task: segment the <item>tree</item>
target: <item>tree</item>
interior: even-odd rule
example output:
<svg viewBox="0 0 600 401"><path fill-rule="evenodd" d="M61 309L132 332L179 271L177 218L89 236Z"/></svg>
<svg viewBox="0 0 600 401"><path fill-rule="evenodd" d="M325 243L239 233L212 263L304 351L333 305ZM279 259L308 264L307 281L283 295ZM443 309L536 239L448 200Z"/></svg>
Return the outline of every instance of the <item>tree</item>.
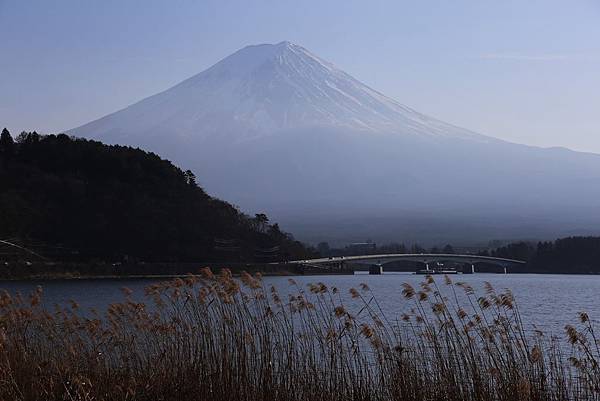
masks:
<svg viewBox="0 0 600 401"><path fill-rule="evenodd" d="M25 145L33 145L39 143L41 137L40 136L36 131L31 132L27 132L23 131L17 138L17 143Z"/></svg>
<svg viewBox="0 0 600 401"><path fill-rule="evenodd" d="M271 238L273 240L277 242L288 240L291 240L291 236L287 233L283 232L280 228L278 223L274 223L274 224L269 226L267 233Z"/></svg>
<svg viewBox="0 0 600 401"><path fill-rule="evenodd" d="M196 177L194 173L190 170L189 169L184 172L184 174L185 178L188 185L195 187L197 187Z"/></svg>
<svg viewBox="0 0 600 401"><path fill-rule="evenodd" d="M255 215L255 220L254 218L255 223L255 227L256 231L263 233L266 231L266 228L268 224L269 220L266 214L262 213L259 213Z"/></svg>
<svg viewBox="0 0 600 401"><path fill-rule="evenodd" d="M8 130L5 127L0 134L0 155L5 156L3 157L8 157L14 154L14 143L13 139Z"/></svg>
<svg viewBox="0 0 600 401"><path fill-rule="evenodd" d="M528 261L535 253L536 248L532 244L521 241L523 242L511 243L506 246L498 248L492 252L492 256L503 258L521 260Z"/></svg>

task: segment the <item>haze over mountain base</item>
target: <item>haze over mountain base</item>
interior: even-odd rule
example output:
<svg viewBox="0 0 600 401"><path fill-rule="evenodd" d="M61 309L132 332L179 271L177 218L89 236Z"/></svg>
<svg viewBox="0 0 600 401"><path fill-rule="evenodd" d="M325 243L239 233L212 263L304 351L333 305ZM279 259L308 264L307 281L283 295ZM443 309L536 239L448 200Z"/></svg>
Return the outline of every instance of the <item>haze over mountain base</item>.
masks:
<svg viewBox="0 0 600 401"><path fill-rule="evenodd" d="M500 238L552 238L573 233L595 234L600 223L600 156L557 148L545 149L510 143L471 132L421 114L375 91L297 45L284 43L246 47L199 74L166 91L141 101L125 109L70 131L74 135L151 150L195 172L201 185L210 193L225 199L250 212L265 211L301 239L313 242L324 240L335 242L356 241L371 238L378 241L479 242Z"/></svg>

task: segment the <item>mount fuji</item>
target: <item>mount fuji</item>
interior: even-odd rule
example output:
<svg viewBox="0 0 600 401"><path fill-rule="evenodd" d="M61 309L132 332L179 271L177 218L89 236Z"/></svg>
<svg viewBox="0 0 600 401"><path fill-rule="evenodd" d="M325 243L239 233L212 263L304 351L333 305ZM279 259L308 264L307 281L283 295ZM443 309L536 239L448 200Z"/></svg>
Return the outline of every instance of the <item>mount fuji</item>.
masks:
<svg viewBox="0 0 600 401"><path fill-rule="evenodd" d="M165 91L140 101L124 109L69 131L72 135L96 139L109 143L134 146L153 151L196 173L199 182L211 193L228 200L251 212L266 211L304 240L353 241L370 237L376 240L414 240L434 243L458 238L465 241L512 237L544 238L576 232L595 232L600 219L600 156L557 148L546 149L510 143L451 125L413 110L369 87L302 47L289 42L245 47L202 72Z"/></svg>

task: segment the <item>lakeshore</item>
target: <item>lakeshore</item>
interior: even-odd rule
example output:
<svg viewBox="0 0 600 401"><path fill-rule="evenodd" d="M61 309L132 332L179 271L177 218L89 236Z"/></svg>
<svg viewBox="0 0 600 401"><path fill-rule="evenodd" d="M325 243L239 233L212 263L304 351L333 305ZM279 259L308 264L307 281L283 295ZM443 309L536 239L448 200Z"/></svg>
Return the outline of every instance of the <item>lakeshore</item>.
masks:
<svg viewBox="0 0 600 401"><path fill-rule="evenodd" d="M126 279L164 279L183 278L191 274L197 274L203 267L209 267L217 271L228 269L233 275L238 277L244 273L259 273L265 276L288 276L354 274L354 269L344 269L323 267L319 268L310 268L297 263L195 263L190 262L184 263L175 262L135 263L73 263L45 262L12 262L0 267L0 281L41 280L59 280Z"/></svg>

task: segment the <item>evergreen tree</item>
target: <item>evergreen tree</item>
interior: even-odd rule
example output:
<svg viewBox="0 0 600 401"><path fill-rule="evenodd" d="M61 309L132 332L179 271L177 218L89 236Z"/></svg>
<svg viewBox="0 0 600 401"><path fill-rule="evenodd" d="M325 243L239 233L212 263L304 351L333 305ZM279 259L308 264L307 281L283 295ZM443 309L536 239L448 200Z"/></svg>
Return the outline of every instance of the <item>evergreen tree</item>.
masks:
<svg viewBox="0 0 600 401"><path fill-rule="evenodd" d="M6 157L11 157L14 153L14 143L13 139L8 130L5 127L0 134L0 155Z"/></svg>

